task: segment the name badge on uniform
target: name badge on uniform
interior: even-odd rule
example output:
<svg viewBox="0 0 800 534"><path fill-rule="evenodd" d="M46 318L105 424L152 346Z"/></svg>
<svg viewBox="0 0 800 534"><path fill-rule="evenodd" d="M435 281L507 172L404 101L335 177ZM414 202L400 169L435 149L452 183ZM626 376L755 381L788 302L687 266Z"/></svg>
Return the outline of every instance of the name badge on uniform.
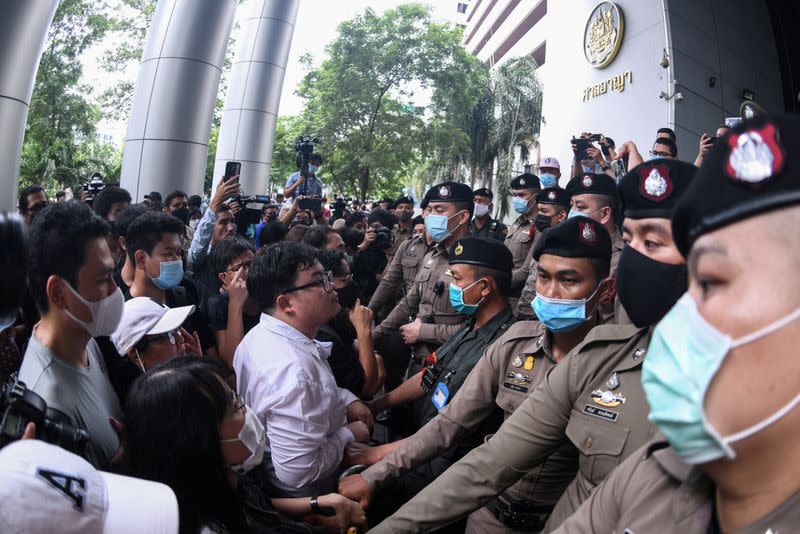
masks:
<svg viewBox="0 0 800 534"><path fill-rule="evenodd" d="M431 398L432 402L436 407L438 411L441 411L447 403L449 396L449 391L446 385L442 382L438 382L435 390Z"/></svg>

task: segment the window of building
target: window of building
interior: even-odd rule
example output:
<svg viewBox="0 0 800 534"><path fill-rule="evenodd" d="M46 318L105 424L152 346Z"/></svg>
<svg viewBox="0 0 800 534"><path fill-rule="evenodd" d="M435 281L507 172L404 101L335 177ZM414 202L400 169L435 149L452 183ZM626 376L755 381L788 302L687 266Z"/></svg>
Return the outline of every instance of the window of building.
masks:
<svg viewBox="0 0 800 534"><path fill-rule="evenodd" d="M458 13L462 13L460 14L466 13L467 8L467 4L463 3L458 3L457 8Z"/></svg>

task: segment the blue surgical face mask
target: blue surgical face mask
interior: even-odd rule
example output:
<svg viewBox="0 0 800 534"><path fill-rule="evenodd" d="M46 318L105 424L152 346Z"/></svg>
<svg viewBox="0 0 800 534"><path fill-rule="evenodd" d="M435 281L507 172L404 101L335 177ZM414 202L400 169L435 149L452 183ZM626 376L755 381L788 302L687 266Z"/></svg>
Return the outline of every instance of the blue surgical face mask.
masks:
<svg viewBox="0 0 800 534"><path fill-rule="evenodd" d="M513 207L516 212L524 216L529 211L530 207L525 199L518 197L513 197L512 202Z"/></svg>
<svg viewBox="0 0 800 534"><path fill-rule="evenodd" d="M594 292L588 298L572 300L566 299L556 299L545 297L537 293L531 305L539 321L549 330L556 333L571 331L579 326L594 314L594 310L587 314L586 309L587 302L591 300L599 290L599 285Z"/></svg>
<svg viewBox="0 0 800 534"><path fill-rule="evenodd" d="M463 292L482 280L480 279L463 289L452 283L449 284L449 297L452 307L458 312L465 315L472 315L477 311L479 304L484 301L484 296L476 304L468 304L463 301Z"/></svg>
<svg viewBox="0 0 800 534"><path fill-rule="evenodd" d="M174 261L160 262L160 272L159 276L155 278L151 277L151 279L158 288L164 290L174 288L181 282L184 273L183 268L183 264L181 260L176 260Z"/></svg>
<svg viewBox="0 0 800 534"><path fill-rule="evenodd" d="M450 217L443 215L429 214L425 220L425 224L429 235L433 241L441 242L453 233L448 228L448 223L451 218L459 215L462 212L459 212Z"/></svg>
<svg viewBox="0 0 800 534"><path fill-rule="evenodd" d="M313 174L317 172L319 169L319 167L317 165L309 164L308 171Z"/></svg>
<svg viewBox="0 0 800 534"><path fill-rule="evenodd" d="M539 174L540 185L541 184L543 188L548 188L557 186L557 179L555 175L549 173Z"/></svg>
<svg viewBox="0 0 800 534"><path fill-rule="evenodd" d="M600 210L594 211L596 212L589 213L578 211L574 208L571 208L568 214L568 219L575 217L584 217L589 218L596 213L597 213L602 210Z"/></svg>
<svg viewBox="0 0 800 534"><path fill-rule="evenodd" d="M780 319L750 334L734 340L708 323L699 313L694 300L687 292L657 325L653 334L642 370L642 383L650 408L649 418L666 437L677 454L687 464L707 463L722 458L735 458L735 452L730 445L755 434L786 415L800 403L800 394L765 419L735 434L723 437L709 422L704 411L704 402L710 383L730 351L769 335L800 318L800 308Z"/></svg>

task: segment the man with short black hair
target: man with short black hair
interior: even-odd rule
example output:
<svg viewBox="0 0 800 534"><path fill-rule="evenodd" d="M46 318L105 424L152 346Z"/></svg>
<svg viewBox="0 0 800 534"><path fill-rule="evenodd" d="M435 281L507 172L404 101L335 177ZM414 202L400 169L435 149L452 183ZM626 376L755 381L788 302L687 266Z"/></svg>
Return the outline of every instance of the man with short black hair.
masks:
<svg viewBox="0 0 800 534"><path fill-rule="evenodd" d="M328 226L313 226L305 235L302 241L316 249L325 250L336 250L344 252L345 248L345 244L340 234L335 230Z"/></svg>
<svg viewBox="0 0 800 534"><path fill-rule="evenodd" d="M662 137L656 139L650 152L651 159L657 159L661 158L672 159L677 159L678 153L677 146L675 142L669 138Z"/></svg>
<svg viewBox="0 0 800 534"><path fill-rule="evenodd" d="M529 275L530 263L526 261L538 237L534 221L537 209L536 196L542 189L538 177L529 173L525 173L514 178L510 184L513 196L512 201L514 211L519 215L509 230L505 240L506 245L512 253L514 260L514 271L512 277L512 294L511 303L512 309L516 307L519 295Z"/></svg>
<svg viewBox="0 0 800 534"><path fill-rule="evenodd" d="M20 380L44 399L48 407L60 411L71 423L85 428L90 434L89 459L97 467L108 467L119 446L119 439L109 419L122 417L120 402L109 380L100 350L93 337L111 335L120 321L124 306L124 296L113 280L114 265L105 238L109 226L84 203L64 203L51 206L36 217L30 231L31 249L29 271L30 288L42 318L34 328L19 374Z"/></svg>
<svg viewBox="0 0 800 534"><path fill-rule="evenodd" d="M373 418L368 409L353 393L338 387L327 361L331 345L314 340L319 329L340 311L330 274L323 271L315 250L305 244L285 242L271 246L252 261L245 285L262 310L261 320L244 338L235 352L233 363L237 378L237 388L267 430L266 465L270 480L280 493L291 496L309 496L333 490L346 445L353 441L368 442Z"/></svg>
<svg viewBox="0 0 800 534"><path fill-rule="evenodd" d="M182 250L187 254L196 230L189 225L190 212L188 202L188 198L185 192L177 190L169 194L165 199L163 211L180 220L184 225L184 230L180 237L181 237Z"/></svg>
<svg viewBox="0 0 800 534"><path fill-rule="evenodd" d="M20 192L19 197L18 209L20 214L24 219L26 224L30 225L35 216L48 206L48 198L44 189L41 185L35 184L26 187Z"/></svg>
<svg viewBox="0 0 800 534"><path fill-rule="evenodd" d="M674 131L671 128L664 127L657 129L657 139L665 138L671 140L674 144L677 139Z"/></svg>
<svg viewBox="0 0 800 534"><path fill-rule="evenodd" d="M394 236L393 245L390 251L390 256L394 256L401 243L412 236L413 230L411 223L414 210L414 201L410 197L402 196L395 201L394 206L394 213L398 221L392 230Z"/></svg>
<svg viewBox="0 0 800 534"><path fill-rule="evenodd" d="M104 189L97 195L92 204L92 209L103 219L109 222L114 222L119 214L125 209L130 206L131 200L131 196L129 192L122 188L114 186L109 186Z"/></svg>
<svg viewBox="0 0 800 534"><path fill-rule="evenodd" d="M470 232L474 237L485 238L492 238L504 243L508 231L507 226L497 219L492 218L493 204L493 194L491 190L487 188L479 188L474 191L473 199L474 201L474 216L470 223Z"/></svg>

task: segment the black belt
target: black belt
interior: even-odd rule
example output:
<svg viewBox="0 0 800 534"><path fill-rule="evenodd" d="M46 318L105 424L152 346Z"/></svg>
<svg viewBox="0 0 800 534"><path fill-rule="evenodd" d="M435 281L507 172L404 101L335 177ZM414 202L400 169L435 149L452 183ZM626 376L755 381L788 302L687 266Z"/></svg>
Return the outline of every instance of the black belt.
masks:
<svg viewBox="0 0 800 534"><path fill-rule="evenodd" d="M543 529L552 511L552 507L536 507L522 504L509 502L504 497L497 497L485 505L498 521L507 526L514 529L538 532Z"/></svg>

